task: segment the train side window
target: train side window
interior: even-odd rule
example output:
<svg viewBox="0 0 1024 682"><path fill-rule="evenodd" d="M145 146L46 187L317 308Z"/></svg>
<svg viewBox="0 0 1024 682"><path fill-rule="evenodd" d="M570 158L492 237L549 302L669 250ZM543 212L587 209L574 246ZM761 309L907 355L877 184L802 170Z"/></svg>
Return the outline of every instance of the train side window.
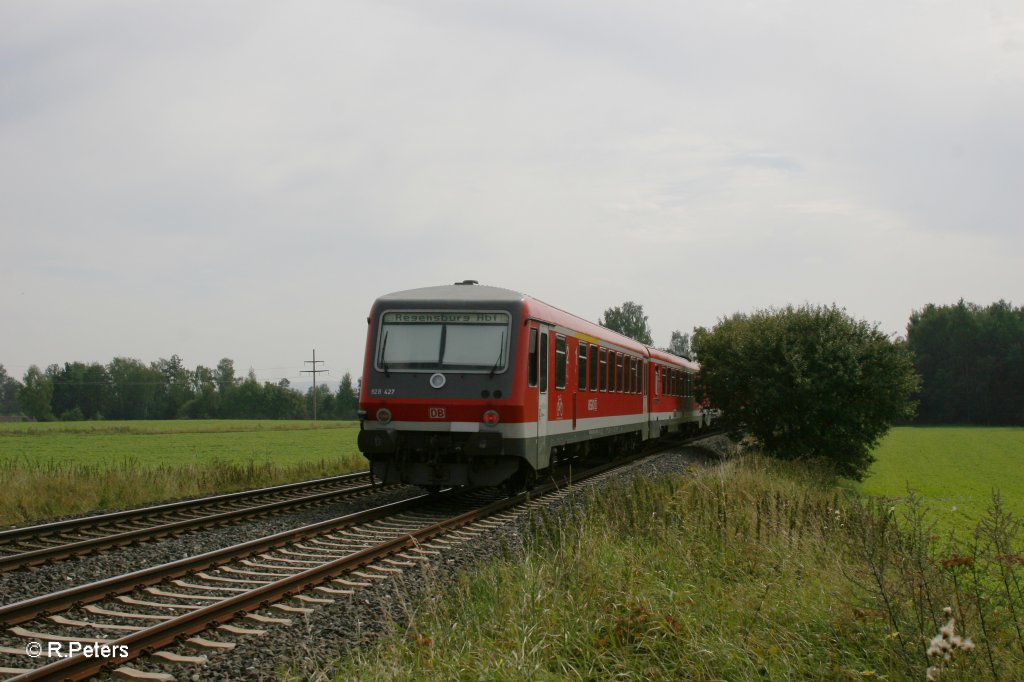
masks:
<svg viewBox="0 0 1024 682"><path fill-rule="evenodd" d="M587 368L587 346L584 342L579 342L578 347L578 391L587 391L587 379L588 375Z"/></svg>
<svg viewBox="0 0 1024 682"><path fill-rule="evenodd" d="M661 370L656 365L654 368L654 393L655 397L660 396L661 392L662 379Z"/></svg>
<svg viewBox="0 0 1024 682"><path fill-rule="evenodd" d="M567 380L567 347L566 338L560 335L556 335L555 342L555 389L565 389Z"/></svg>
<svg viewBox="0 0 1024 682"><path fill-rule="evenodd" d="M615 360L616 352L609 350L608 353L607 376L607 388L608 392L615 392Z"/></svg>
<svg viewBox="0 0 1024 682"><path fill-rule="evenodd" d="M599 348L599 368L600 390L603 392L607 390L607 350L604 348Z"/></svg>
<svg viewBox="0 0 1024 682"><path fill-rule="evenodd" d="M589 370L589 381L590 391L594 392L598 390L598 356L597 347L594 345L589 345L589 352L588 360Z"/></svg>
<svg viewBox="0 0 1024 682"><path fill-rule="evenodd" d="M625 393L633 393L633 383L632 370L633 358L630 356L625 356L624 361Z"/></svg>
<svg viewBox="0 0 1024 682"><path fill-rule="evenodd" d="M538 342L536 329L531 329L530 332L528 350L529 348L528 361L528 386L533 387L537 386L538 380L538 373L537 348Z"/></svg>
<svg viewBox="0 0 1024 682"><path fill-rule="evenodd" d="M640 387L639 374L640 360L637 358L633 358L632 367L632 379L633 393L638 394L641 392Z"/></svg>
<svg viewBox="0 0 1024 682"><path fill-rule="evenodd" d="M548 373L550 361L548 354L548 339L549 335L545 330L540 337L540 351L538 355L539 365L539 384L541 393L546 393L548 389Z"/></svg>
<svg viewBox="0 0 1024 682"><path fill-rule="evenodd" d="M616 353L616 369L617 391L621 394L624 390L624 373L623 369L624 365L624 359L623 355Z"/></svg>

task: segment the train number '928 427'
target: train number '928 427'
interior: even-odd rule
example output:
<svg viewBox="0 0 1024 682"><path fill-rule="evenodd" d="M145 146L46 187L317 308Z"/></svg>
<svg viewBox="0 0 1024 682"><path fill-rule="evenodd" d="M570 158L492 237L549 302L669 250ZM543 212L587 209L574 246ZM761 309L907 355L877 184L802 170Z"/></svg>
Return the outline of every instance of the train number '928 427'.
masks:
<svg viewBox="0 0 1024 682"><path fill-rule="evenodd" d="M525 295L469 280L452 285L422 288L384 295L375 301L370 312L360 402L361 430L357 441L375 476L386 483L409 483L435 490L443 486L525 485L558 460L639 448L643 443L672 433L696 431L709 425L714 412L697 398L697 363L645 345Z"/></svg>

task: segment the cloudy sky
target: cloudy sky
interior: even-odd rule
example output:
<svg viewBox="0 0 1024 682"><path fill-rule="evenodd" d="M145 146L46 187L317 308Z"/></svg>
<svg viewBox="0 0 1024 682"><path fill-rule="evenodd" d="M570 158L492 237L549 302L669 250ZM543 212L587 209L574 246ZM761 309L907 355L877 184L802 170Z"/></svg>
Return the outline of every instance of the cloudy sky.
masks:
<svg viewBox="0 0 1024 682"><path fill-rule="evenodd" d="M214 365L224 356L263 380L296 379L314 347L333 377L361 371L366 312L378 294L470 278L524 292L592 320L628 299L644 304L657 344L667 345L671 330L713 325L721 316L791 303L837 303L855 317L902 335L911 311L930 303L1024 301L1024 5L1015 0L764 0L438 0L246 1L215 0L2 0L0 17L0 362L18 379L31 364L181 356L187 366Z"/></svg>

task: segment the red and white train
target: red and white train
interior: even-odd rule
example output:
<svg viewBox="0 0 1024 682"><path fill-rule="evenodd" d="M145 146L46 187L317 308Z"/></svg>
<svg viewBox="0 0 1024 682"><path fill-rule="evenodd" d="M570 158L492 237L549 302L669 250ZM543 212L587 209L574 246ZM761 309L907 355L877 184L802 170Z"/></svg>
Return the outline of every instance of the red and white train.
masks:
<svg viewBox="0 0 1024 682"><path fill-rule="evenodd" d="M408 483L434 489L444 486L524 485L559 459L633 448L671 433L694 431L709 425L712 414L695 396L697 363L648 346L525 295L468 280L461 283L398 292L379 297L371 307L360 398L361 429L357 445L369 461L374 476L386 483Z"/></svg>

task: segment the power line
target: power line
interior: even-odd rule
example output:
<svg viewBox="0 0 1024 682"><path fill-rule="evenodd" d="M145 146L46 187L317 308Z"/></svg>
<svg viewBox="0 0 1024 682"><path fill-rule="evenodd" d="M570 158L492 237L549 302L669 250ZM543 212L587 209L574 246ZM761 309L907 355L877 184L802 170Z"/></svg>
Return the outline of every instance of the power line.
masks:
<svg viewBox="0 0 1024 682"><path fill-rule="evenodd" d="M304 361L305 364L312 364L313 368L309 370L301 370L302 373L311 373L313 376L313 391L312 395L313 399L313 420L316 421L317 392L316 388L317 374L326 372L329 373L329 370L323 369L317 369L317 364L324 364L324 361L316 361L315 350L313 348L313 359L309 361Z"/></svg>

